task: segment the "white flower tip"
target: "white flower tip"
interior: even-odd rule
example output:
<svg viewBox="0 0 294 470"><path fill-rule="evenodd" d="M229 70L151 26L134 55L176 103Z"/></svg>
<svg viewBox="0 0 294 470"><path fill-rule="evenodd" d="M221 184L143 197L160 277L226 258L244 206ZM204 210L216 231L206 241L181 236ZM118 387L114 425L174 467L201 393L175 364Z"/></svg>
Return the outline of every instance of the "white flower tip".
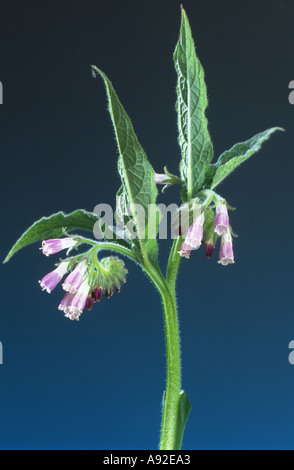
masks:
<svg viewBox="0 0 294 470"><path fill-rule="evenodd" d="M179 253L181 257L185 257L187 259L191 258L190 257L190 256L186 251L182 250L178 251L178 253Z"/></svg>
<svg viewBox="0 0 294 470"><path fill-rule="evenodd" d="M63 282L62 286L65 291L70 293L71 294L75 294L77 293L77 289L70 284L64 283Z"/></svg>
<svg viewBox="0 0 294 470"><path fill-rule="evenodd" d="M49 256L49 255L45 247L43 246L38 249L43 251L42 252L45 256Z"/></svg>
<svg viewBox="0 0 294 470"><path fill-rule="evenodd" d="M82 312L81 310L75 307L70 307L64 310L65 314L65 317L70 319L71 320L76 320L78 321L80 316Z"/></svg>
<svg viewBox="0 0 294 470"><path fill-rule="evenodd" d="M42 289L42 291L46 290L49 294L50 293L52 292L50 288L49 287L45 285L46 284L41 281L41 280L37 281L39 282L40 286Z"/></svg>
<svg viewBox="0 0 294 470"><path fill-rule="evenodd" d="M234 261L234 259L222 259L218 261L217 260L218 264L224 265L222 266L227 266L228 264L232 264L236 263Z"/></svg>

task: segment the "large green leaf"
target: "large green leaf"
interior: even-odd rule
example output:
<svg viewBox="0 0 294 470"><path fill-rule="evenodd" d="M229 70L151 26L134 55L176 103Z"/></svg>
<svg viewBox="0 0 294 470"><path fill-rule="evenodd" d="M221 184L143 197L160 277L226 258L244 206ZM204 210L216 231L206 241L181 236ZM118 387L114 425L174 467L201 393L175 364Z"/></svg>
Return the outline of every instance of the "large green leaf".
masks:
<svg viewBox="0 0 294 470"><path fill-rule="evenodd" d="M204 181L206 168L213 157L213 147L207 127L207 120L205 116L205 112L208 102L203 68L196 55L195 47L186 13L182 7L182 18L179 39L174 54L174 60L176 71L178 76L177 87L177 102L178 128L179 134L178 139L182 155L180 166L182 180L186 183L182 194L184 200L190 200L202 186Z"/></svg>
<svg viewBox="0 0 294 470"><path fill-rule="evenodd" d="M3 262L5 263L19 250L24 247L35 242L46 239L57 238L64 235L64 228L68 232L79 229L93 232L94 225L97 221L98 217L92 213L81 209L65 215L63 212L59 212L48 217L43 217L37 221L27 230L23 234L17 241L11 249Z"/></svg>
<svg viewBox="0 0 294 470"><path fill-rule="evenodd" d="M274 127L267 130L256 135L250 139L242 143L237 143L229 150L220 155L218 161L214 164L209 166L206 173L206 186L212 189L222 182L225 178L241 164L249 158L261 148L262 143L271 137L271 134L278 130L284 130L278 127Z"/></svg>
<svg viewBox="0 0 294 470"><path fill-rule="evenodd" d="M143 149L139 143L133 128L131 121L119 100L110 81L104 73L96 67L92 66L93 74L100 74L105 84L108 100L109 110L113 125L119 152L118 168L122 183L121 187L117 194L122 198L122 207L125 209L120 208L119 218L124 223L132 223L132 241L136 248L140 250L142 258L146 260L146 256L152 259L156 258L157 254L157 243L155 239L152 240L148 239L147 226L148 228L148 206L156 204L157 190L154 180L154 171L151 166ZM134 239L134 232L138 235Z"/></svg>

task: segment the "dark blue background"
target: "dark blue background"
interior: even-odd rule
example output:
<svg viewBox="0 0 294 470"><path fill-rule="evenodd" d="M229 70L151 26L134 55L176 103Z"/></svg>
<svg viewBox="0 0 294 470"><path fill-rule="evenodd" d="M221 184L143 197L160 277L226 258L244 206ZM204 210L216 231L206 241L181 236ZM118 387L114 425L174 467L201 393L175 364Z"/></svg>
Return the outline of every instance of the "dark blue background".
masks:
<svg viewBox="0 0 294 470"><path fill-rule="evenodd" d="M209 98L208 119L216 157L235 143L273 126L283 126L287 132L275 134L262 150L217 189L237 210L230 215L233 229L239 236L235 241L235 266L218 266L216 255L207 262L201 249L182 262L177 291L180 320L183 373L183 385L193 405L182 444L184 449L293 449L294 388L294 367L288 362L288 344L294 337L293 284L293 127L294 107L288 103L288 84L294 77L294 5L293 1L215 1L199 2L187 0L184 5L190 21L199 57L205 69ZM96 64L108 75L133 122L137 135L155 170L161 172L165 164L171 172L177 173L179 158L175 104L176 77L172 57L180 25L180 1L97 1L15 2L1 7L0 30L0 77L4 90L4 104L0 106L1 202L1 259L26 228L41 217L62 210L70 212L77 208L91 210L100 202L112 204L120 183L116 168L117 151L102 81L91 77L90 64ZM41 291L37 281L53 268L54 259L44 257L35 244L23 250L1 269L0 341L3 345L3 363L0 367L0 448L5 449L156 449L159 441L162 394L165 386L165 355L163 323L159 296L137 266L127 260L128 280L120 294L102 302L76 322L68 321L57 309L62 293L59 287L50 295ZM171 188L159 201L179 203L178 188ZM164 268L171 242L161 241L160 262Z"/></svg>

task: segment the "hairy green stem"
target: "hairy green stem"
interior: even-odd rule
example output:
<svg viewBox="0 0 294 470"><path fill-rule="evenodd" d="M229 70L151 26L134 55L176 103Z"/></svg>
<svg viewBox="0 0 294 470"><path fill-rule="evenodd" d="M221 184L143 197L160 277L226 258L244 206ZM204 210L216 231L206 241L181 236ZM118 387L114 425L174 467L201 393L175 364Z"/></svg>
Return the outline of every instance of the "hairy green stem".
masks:
<svg viewBox="0 0 294 470"><path fill-rule="evenodd" d="M119 244L114 242L98 242L88 238L80 236L81 242L89 244L95 246L97 252L101 250L106 250L118 252L121 254L130 258L134 261L138 263L139 262L135 255L134 254L130 249Z"/></svg>
<svg viewBox="0 0 294 470"><path fill-rule="evenodd" d="M167 367L166 372L166 387L163 400L162 420L159 450L180 450L186 420L190 407L187 396L183 397L183 392L181 392L181 366L180 343L175 289L176 279L180 262L180 257L178 253L181 242L181 236L174 240L169 258L166 278L165 280L160 270L149 264L145 269L153 283L157 288L161 296L164 319L165 333ZM181 401L184 398L185 411L182 410Z"/></svg>
<svg viewBox="0 0 294 470"><path fill-rule="evenodd" d="M181 371L180 348L179 334L175 296L168 288L162 295L162 299L165 328L166 350L167 371L166 374L166 389L164 394L163 405L160 443L160 450L173 450L180 449L180 444L178 441L178 423L179 405L181 386Z"/></svg>
<svg viewBox="0 0 294 470"><path fill-rule="evenodd" d="M170 254L167 267L166 274L166 280L170 288L174 291L178 272L181 259L181 257L178 252L179 252L181 244L183 240L184 239L180 236L175 239L174 240Z"/></svg>
<svg viewBox="0 0 294 470"><path fill-rule="evenodd" d="M173 243L168 262L166 274L166 280L167 288L162 296L163 309L165 328L166 352L167 367L166 390L164 395L160 443L160 450L177 450L181 448L181 442L183 434L183 430L179 429L181 425L179 421L179 412L181 385L181 365L180 344L175 287L180 261L180 257L178 253L181 242L181 237L178 237Z"/></svg>

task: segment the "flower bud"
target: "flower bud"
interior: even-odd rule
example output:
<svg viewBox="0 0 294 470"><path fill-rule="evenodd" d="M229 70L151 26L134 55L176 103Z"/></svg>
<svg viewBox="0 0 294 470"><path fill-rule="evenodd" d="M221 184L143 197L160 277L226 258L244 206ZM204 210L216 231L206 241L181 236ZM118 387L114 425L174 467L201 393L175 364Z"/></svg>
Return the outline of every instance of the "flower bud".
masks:
<svg viewBox="0 0 294 470"><path fill-rule="evenodd" d="M125 267L124 262L117 257L108 257L103 259L102 259L100 263L103 269L103 274L101 277L101 284L104 289L108 290L115 287L119 289L121 284L123 284L127 281L125 277L128 271Z"/></svg>
<svg viewBox="0 0 294 470"><path fill-rule="evenodd" d="M86 302L86 306L89 311L93 308L94 302L94 298L93 300L92 296L88 296Z"/></svg>
<svg viewBox="0 0 294 470"><path fill-rule="evenodd" d="M211 258L212 255L214 250L214 246L213 243L209 242L205 243L205 254L207 259Z"/></svg>
<svg viewBox="0 0 294 470"><path fill-rule="evenodd" d="M154 182L157 184L166 184L169 180L168 176L165 174L158 174L154 172Z"/></svg>
<svg viewBox="0 0 294 470"><path fill-rule="evenodd" d="M106 287L104 291L106 298L110 298L113 294L113 291L111 287Z"/></svg>
<svg viewBox="0 0 294 470"><path fill-rule="evenodd" d="M102 294L102 288L100 287L95 287L92 291L91 295L93 299L95 302L99 302L101 300Z"/></svg>

